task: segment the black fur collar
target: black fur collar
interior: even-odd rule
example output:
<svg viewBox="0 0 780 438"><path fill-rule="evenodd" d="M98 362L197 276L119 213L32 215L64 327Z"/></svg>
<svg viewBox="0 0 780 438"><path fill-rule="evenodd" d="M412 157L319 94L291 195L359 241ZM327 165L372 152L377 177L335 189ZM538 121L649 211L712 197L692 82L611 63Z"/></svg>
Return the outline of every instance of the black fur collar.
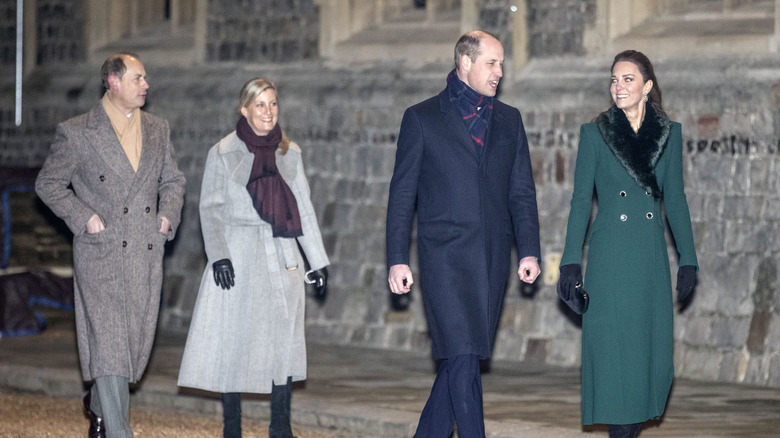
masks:
<svg viewBox="0 0 780 438"><path fill-rule="evenodd" d="M659 199L663 196L657 182L654 171L656 165L664 151L671 129L671 122L665 113L650 102L646 107L644 120L638 132L634 132L623 111L614 106L599 115L596 119L596 123L603 139L617 159L635 181L648 193L652 194L654 198Z"/></svg>

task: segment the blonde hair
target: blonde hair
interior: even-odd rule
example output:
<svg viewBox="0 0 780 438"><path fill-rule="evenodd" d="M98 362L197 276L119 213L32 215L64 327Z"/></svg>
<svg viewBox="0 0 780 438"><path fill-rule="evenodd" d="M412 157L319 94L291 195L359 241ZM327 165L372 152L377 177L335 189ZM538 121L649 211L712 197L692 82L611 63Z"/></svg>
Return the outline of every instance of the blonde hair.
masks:
<svg viewBox="0 0 780 438"><path fill-rule="evenodd" d="M239 94L239 102L238 113L241 114L241 109L249 107L261 93L269 89L273 90L278 97L278 91L275 83L269 79L261 77L257 77L248 81L243 85ZM281 149L282 155L286 154L289 149L291 140L286 135L282 130L282 139L277 147Z"/></svg>

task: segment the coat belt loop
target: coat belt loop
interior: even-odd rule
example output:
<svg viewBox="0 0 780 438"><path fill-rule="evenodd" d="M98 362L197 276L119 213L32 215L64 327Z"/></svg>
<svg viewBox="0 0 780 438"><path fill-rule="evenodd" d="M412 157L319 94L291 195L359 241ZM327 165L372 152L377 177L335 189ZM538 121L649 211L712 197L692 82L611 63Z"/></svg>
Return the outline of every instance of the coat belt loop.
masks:
<svg viewBox="0 0 780 438"><path fill-rule="evenodd" d="M282 254L284 259L285 267L288 271L293 271L298 269L298 264L295 255L294 251L295 239L285 238L274 238L277 247L277 251Z"/></svg>

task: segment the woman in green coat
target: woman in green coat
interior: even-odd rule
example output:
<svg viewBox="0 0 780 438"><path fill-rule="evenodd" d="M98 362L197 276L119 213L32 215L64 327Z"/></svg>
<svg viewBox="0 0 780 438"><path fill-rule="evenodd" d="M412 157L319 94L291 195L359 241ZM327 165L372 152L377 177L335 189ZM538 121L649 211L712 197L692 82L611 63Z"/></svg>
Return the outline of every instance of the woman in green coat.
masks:
<svg viewBox="0 0 780 438"><path fill-rule="evenodd" d="M582 125L570 211L558 290L561 298L569 304L582 281L583 245L591 214L594 187L598 202L598 213L590 227L587 270L584 285L591 303L583 315L582 336L582 421L584 425L609 424L610 437L635 437L646 420L660 417L663 413L673 378L673 299L661 201L679 252L677 279L678 300L686 300L694 286L698 269L687 202L683 189L681 124L669 120L661 106L661 92L650 61L642 53L630 50L617 54L613 63L610 89L614 104L591 123Z"/></svg>

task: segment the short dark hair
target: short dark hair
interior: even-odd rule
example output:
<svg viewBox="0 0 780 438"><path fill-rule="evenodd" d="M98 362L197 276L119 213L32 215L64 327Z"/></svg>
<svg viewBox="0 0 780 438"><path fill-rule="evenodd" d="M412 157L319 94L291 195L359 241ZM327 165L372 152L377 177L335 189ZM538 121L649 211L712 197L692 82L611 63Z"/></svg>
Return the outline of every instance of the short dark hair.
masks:
<svg viewBox="0 0 780 438"><path fill-rule="evenodd" d="M636 65L645 83L649 80L653 80L653 86L651 90L648 94L648 100L652 102L657 108L662 109L662 91L655 74L653 66L648 57L641 52L633 50L626 50L617 54L614 59L610 71L613 72L615 65L619 62L630 62Z"/></svg>
<svg viewBox="0 0 780 438"><path fill-rule="evenodd" d="M108 80L109 76L116 76L120 78L120 80L127 69L123 59L126 57L133 57L138 59L137 53L126 51L118 52L111 55L105 60L101 68L101 76L102 84L105 90L111 89Z"/></svg>
<svg viewBox="0 0 780 438"><path fill-rule="evenodd" d="M499 40L496 36L486 31L476 30L463 34L456 43L454 51L454 59L456 71L459 71L459 61L462 56L467 55L474 63L476 59L480 52L480 41L487 36Z"/></svg>

